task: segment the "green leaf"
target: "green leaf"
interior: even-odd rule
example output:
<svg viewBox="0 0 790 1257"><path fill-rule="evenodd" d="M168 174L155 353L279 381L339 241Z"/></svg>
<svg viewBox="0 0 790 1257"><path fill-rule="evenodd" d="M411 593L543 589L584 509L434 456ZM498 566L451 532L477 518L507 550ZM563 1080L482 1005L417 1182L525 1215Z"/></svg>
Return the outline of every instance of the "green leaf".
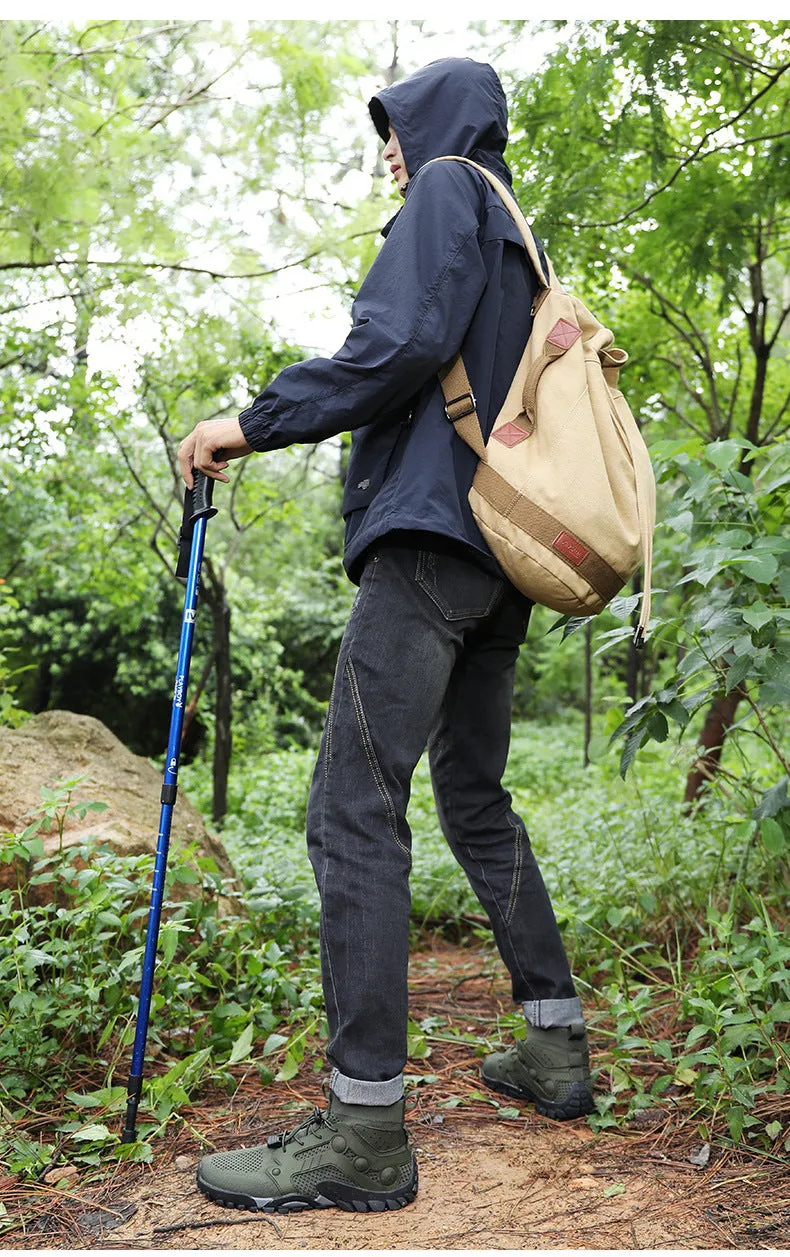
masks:
<svg viewBox="0 0 790 1257"><path fill-rule="evenodd" d="M766 849L773 855L782 855L788 847L788 841L781 825L774 819L767 817L762 819L760 826L760 833Z"/></svg>
<svg viewBox="0 0 790 1257"><path fill-rule="evenodd" d="M298 1074L299 1063L295 1056L289 1051L286 1055L284 1063L278 1072L275 1079L277 1081L289 1081Z"/></svg>
<svg viewBox="0 0 790 1257"><path fill-rule="evenodd" d="M743 570L745 574L758 584L771 584L779 569L779 563L775 556L769 554L761 555L745 555L743 563Z"/></svg>
<svg viewBox="0 0 790 1257"><path fill-rule="evenodd" d="M247 1057L251 1050L255 1029L254 1024L250 1021L233 1045L230 1057L229 1056L228 1065L234 1065Z"/></svg>
<svg viewBox="0 0 790 1257"><path fill-rule="evenodd" d="M610 1198L625 1193L626 1189L625 1183L617 1182L605 1188L602 1193L604 1198Z"/></svg>
<svg viewBox="0 0 790 1257"><path fill-rule="evenodd" d="M623 621L627 620L636 609L641 599L641 594L615 596L607 605L607 610L617 618Z"/></svg>
<svg viewBox="0 0 790 1257"><path fill-rule="evenodd" d="M565 641L571 635L586 626L589 622L589 617L570 617L564 625L561 641ZM557 622L551 628L560 627L561 622Z"/></svg>
<svg viewBox="0 0 790 1257"><path fill-rule="evenodd" d="M643 726L629 734L626 740L620 760L619 771L621 778L625 780L627 772L639 748L644 741L647 735L647 729Z"/></svg>
<svg viewBox="0 0 790 1257"><path fill-rule="evenodd" d="M73 1133L73 1138L79 1141L102 1142L110 1140L116 1140L119 1138L117 1134L112 1132L103 1124L94 1123L81 1128Z"/></svg>
<svg viewBox="0 0 790 1257"><path fill-rule="evenodd" d="M752 819L758 819L774 816L788 805L787 793L789 777L785 776L774 786L763 793L760 803L752 810Z"/></svg>
<svg viewBox="0 0 790 1257"><path fill-rule="evenodd" d="M739 685L752 673L756 662L754 653L746 653L738 656L727 670L725 684L725 692L728 694Z"/></svg>
<svg viewBox="0 0 790 1257"><path fill-rule="evenodd" d="M761 628L765 624L774 619L774 613L761 599L752 606L741 610L742 619L753 627L757 629Z"/></svg>
<svg viewBox="0 0 790 1257"><path fill-rule="evenodd" d="M741 1137L744 1125L745 1110L742 1106L736 1105L730 1107L728 1114L728 1122L731 1138L736 1143L740 1142Z"/></svg>
<svg viewBox="0 0 790 1257"><path fill-rule="evenodd" d="M474 1089L467 1093L467 1098L473 1100L485 1103L497 1109L500 1108L499 1102L489 1093L485 1093L478 1089Z"/></svg>
<svg viewBox="0 0 790 1257"><path fill-rule="evenodd" d="M689 510L684 510L677 515L665 519L664 522L669 528L687 535L691 534L694 522L694 518L693 513Z"/></svg>
<svg viewBox="0 0 790 1257"><path fill-rule="evenodd" d="M178 932L172 925L167 925L162 932L162 951L165 964L169 965L172 961L178 946L179 937Z"/></svg>
<svg viewBox="0 0 790 1257"><path fill-rule="evenodd" d="M683 1066L677 1069L674 1076L676 1084L683 1086L692 1086L698 1076L698 1071L692 1068Z"/></svg>
<svg viewBox="0 0 790 1257"><path fill-rule="evenodd" d="M200 875L192 868L185 865L181 865L175 868L173 877L176 882L184 884L194 884L200 882Z"/></svg>
<svg viewBox="0 0 790 1257"><path fill-rule="evenodd" d="M100 1089L89 1093L80 1093L68 1092L66 1098L78 1108L102 1107L108 1108L112 1111L120 1111L125 1105L127 1097L127 1087L117 1086Z"/></svg>
<svg viewBox="0 0 790 1257"><path fill-rule="evenodd" d="M740 443L734 440L714 442L706 446L704 454L706 460L723 473L731 468L740 455Z"/></svg>
<svg viewBox="0 0 790 1257"><path fill-rule="evenodd" d="M70 1091L66 1093L66 1100L77 1107L101 1107L102 1102L98 1092L84 1093L77 1093Z"/></svg>
<svg viewBox="0 0 790 1257"><path fill-rule="evenodd" d="M288 1042L288 1036L276 1033L271 1033L266 1040L262 1052L263 1057L269 1056L283 1046Z"/></svg>
<svg viewBox="0 0 790 1257"><path fill-rule="evenodd" d="M659 709L665 716L679 724L683 727L687 725L690 717L688 709L680 699L675 698L668 702L659 702Z"/></svg>
<svg viewBox="0 0 790 1257"><path fill-rule="evenodd" d="M608 735L596 735L590 739L588 746L588 755L591 761L596 762L605 757L609 749L610 743L610 739Z"/></svg>

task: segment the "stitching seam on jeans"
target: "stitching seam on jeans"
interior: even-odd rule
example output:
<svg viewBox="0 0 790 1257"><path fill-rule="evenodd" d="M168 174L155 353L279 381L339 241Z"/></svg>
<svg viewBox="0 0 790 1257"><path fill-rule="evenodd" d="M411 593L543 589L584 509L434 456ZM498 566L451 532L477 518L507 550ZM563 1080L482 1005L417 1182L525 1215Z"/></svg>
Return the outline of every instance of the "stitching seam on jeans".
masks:
<svg viewBox="0 0 790 1257"><path fill-rule="evenodd" d="M384 802L390 832L397 845L411 858L409 848L398 838L396 811L390 794L386 786L375 751L359 693L359 689L351 655L349 654L346 661L345 668L349 681L353 703L365 751L378 789Z"/></svg>
<svg viewBox="0 0 790 1257"><path fill-rule="evenodd" d="M333 713L333 705L335 696L333 687L328 709L326 725L326 734L324 752L324 781L326 786L328 780L329 768L331 756L331 744Z"/></svg>
<svg viewBox="0 0 790 1257"><path fill-rule="evenodd" d="M339 1030L340 1018L340 1008L332 963L327 931L322 926L321 918L319 918L319 931L320 939L324 944L335 1007L335 1021ZM323 906L325 902L325 888L329 862L328 856L325 860L321 886L320 897L322 908L321 916L323 916Z"/></svg>
<svg viewBox="0 0 790 1257"><path fill-rule="evenodd" d="M511 922L518 896L520 885L522 866L522 832L520 824L516 824L508 817L509 822L515 834L514 868L510 896L505 921L508 926Z"/></svg>
<svg viewBox="0 0 790 1257"><path fill-rule="evenodd" d="M484 865L479 859L472 854L471 847L467 842L465 846L470 859L474 861L480 869L482 879L486 886L493 902L496 906L503 923L515 964L522 979L528 987L533 988L523 969L509 929L509 920L503 913L498 900L486 876Z"/></svg>

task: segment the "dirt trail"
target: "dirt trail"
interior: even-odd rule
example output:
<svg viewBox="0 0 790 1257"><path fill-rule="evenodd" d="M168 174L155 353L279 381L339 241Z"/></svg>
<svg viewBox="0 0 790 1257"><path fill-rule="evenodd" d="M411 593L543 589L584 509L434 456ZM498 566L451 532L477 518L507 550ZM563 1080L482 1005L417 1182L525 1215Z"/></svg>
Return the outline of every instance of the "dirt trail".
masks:
<svg viewBox="0 0 790 1257"><path fill-rule="evenodd" d="M232 1098L221 1094L185 1113L189 1124L162 1147L151 1167L119 1167L99 1189L75 1186L22 1235L9 1236L7 1247L220 1249L661 1249L786 1248L790 1239L790 1168L712 1148L710 1162L701 1170L687 1159L699 1144L693 1125L683 1129L670 1115L619 1133L594 1133L584 1120L553 1123L526 1106L517 1119L500 1118L486 1101L469 1097L478 1087L478 1061L463 1044L433 1044L430 1059L410 1062L409 1070L436 1077L414 1088L408 1120L421 1174L417 1201L395 1214L350 1215L331 1210L272 1217L222 1209L205 1199L196 1188L194 1170L202 1151L254 1144L301 1119L313 1103L322 1103L319 1078L308 1061L296 1079L261 1090L253 1071ZM436 942L411 958L411 1011L416 1020L432 1015L463 1031L512 1008L507 986L488 950ZM455 1095L466 1101L457 1108L442 1107L441 1101Z"/></svg>

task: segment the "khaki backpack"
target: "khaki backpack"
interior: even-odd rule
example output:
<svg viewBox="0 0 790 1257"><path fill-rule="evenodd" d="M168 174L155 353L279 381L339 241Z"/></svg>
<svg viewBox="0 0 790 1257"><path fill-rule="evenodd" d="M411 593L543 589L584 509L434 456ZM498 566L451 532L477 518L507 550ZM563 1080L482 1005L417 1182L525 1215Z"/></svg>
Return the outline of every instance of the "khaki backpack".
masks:
<svg viewBox="0 0 790 1257"><path fill-rule="evenodd" d="M648 451L627 402L617 386L620 367L628 360L627 352L613 346L613 332L602 326L579 299L562 290L547 256L547 278L529 225L507 187L488 170L464 157L440 157L435 161L462 161L478 170L496 190L519 228L541 287L533 305L533 329L486 446L476 411L476 402L460 352L439 372L449 420L480 459L468 498L478 527L512 584L536 602L574 617L596 615L622 589L642 560L644 564L644 593L634 644L642 647L649 619L653 529L655 524L656 486Z"/></svg>

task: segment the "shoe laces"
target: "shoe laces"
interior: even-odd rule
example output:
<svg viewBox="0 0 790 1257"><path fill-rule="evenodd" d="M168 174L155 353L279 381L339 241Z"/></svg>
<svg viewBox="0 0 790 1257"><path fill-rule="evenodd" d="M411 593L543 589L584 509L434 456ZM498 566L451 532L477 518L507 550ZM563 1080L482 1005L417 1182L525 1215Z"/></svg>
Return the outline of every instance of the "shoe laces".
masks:
<svg viewBox="0 0 790 1257"><path fill-rule="evenodd" d="M322 1126L327 1126L331 1129L336 1129L327 1112L316 1106L311 1114L295 1127L279 1136L274 1137L276 1141L283 1149L288 1143L295 1142L303 1147L305 1139L318 1132Z"/></svg>

